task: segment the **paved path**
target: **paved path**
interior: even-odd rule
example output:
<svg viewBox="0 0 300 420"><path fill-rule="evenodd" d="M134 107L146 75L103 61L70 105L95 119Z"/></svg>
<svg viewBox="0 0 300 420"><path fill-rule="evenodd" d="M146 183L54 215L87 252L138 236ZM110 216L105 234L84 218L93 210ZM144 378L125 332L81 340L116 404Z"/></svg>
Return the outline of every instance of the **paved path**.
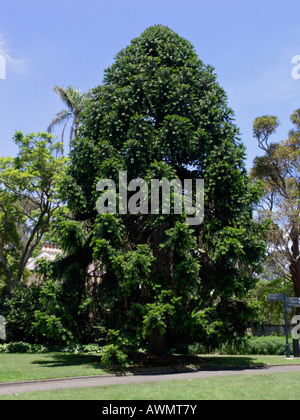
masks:
<svg viewBox="0 0 300 420"><path fill-rule="evenodd" d="M119 385L133 383L137 383L154 382L174 380L204 378L229 375L245 375L264 374L279 373L300 372L300 365L284 365L261 368L250 369L214 370L203 370L195 372L181 373L155 374L140 374L118 375L108 375L84 377L56 379L36 381L29 381L17 383L0 383L0 395L34 391L42 391L60 389L79 388L83 387L98 386Z"/></svg>

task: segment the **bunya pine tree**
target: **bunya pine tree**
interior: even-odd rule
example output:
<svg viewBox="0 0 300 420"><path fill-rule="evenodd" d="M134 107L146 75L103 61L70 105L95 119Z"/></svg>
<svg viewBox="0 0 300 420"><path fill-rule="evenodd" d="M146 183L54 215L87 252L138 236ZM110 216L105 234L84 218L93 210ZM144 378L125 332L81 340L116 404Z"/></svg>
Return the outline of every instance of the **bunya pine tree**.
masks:
<svg viewBox="0 0 300 420"><path fill-rule="evenodd" d="M63 198L67 203L70 213L57 219L56 230L61 245L68 255L60 266L60 273L75 264L81 272L87 273L89 266L94 269L81 280L87 283L101 275L97 288L97 300L102 319L107 331L106 355L123 361L122 356L132 354L138 348L148 346L149 352L160 353L181 343L196 341L215 346L221 342L241 338L250 320L251 312L241 299L255 283L254 274L258 269L264 255L264 244L261 238L261 228L253 221L252 212L259 199L259 188L249 179L245 166L245 149L239 137L239 132L233 121L233 111L228 107L226 94L216 80L214 69L200 60L191 44L167 27L157 25L147 29L116 56L114 63L106 70L103 84L94 89L91 101L83 112L75 145L70 154L70 165L62 187ZM120 171L127 172L128 182L133 179L144 180L149 187L153 179L179 180L183 184L186 179L204 179L204 216L202 224L192 225L186 223L186 213L176 214L173 205L169 214L138 211L134 214L121 212L117 202L116 213L98 214L96 206L100 194L96 187L100 179L113 180L118 192Z"/></svg>

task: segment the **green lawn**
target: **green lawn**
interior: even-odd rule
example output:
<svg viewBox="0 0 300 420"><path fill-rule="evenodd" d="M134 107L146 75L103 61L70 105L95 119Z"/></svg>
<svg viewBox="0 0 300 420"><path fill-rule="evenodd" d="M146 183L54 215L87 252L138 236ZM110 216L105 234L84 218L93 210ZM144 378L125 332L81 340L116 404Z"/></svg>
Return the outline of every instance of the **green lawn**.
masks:
<svg viewBox="0 0 300 420"><path fill-rule="evenodd" d="M97 375L107 373L107 370L103 369L95 356L80 354L50 353L44 354L8 354L2 353L0 356L0 382L22 381L27 380L46 379L67 377L80 376Z"/></svg>
<svg viewBox="0 0 300 420"><path fill-rule="evenodd" d="M43 354L16 354L0 353L0 382L6 382L27 380L44 379L97 375L112 373L107 369L103 368L100 363L99 356L95 355L85 354L51 353ZM224 367L229 367L263 365L300 363L300 361L292 359L288 360L282 356L277 357L249 356L216 356L207 355L201 356L201 364L197 366L202 368L215 366ZM161 370L161 367L154 367L153 370ZM127 369L127 371L138 371L138 369ZM145 370L145 368L140 368L140 370Z"/></svg>
<svg viewBox="0 0 300 420"><path fill-rule="evenodd" d="M32 392L17 394L0 396L0 400L132 400L204 400L300 400L299 388L300 378L300 372L294 373L243 375L187 380L124 385L109 386L38 392Z"/></svg>

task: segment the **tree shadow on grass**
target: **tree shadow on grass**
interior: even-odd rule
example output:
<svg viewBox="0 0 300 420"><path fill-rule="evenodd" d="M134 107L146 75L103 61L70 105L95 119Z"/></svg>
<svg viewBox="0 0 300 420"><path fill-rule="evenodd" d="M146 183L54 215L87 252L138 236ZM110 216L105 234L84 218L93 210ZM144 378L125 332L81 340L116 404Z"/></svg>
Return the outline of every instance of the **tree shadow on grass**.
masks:
<svg viewBox="0 0 300 420"><path fill-rule="evenodd" d="M107 373L119 375L130 373L138 375L147 372L154 374L157 372L170 371L170 369L174 372L182 370L199 370L214 369L212 370L259 368L266 368L265 364L256 362L254 357L248 356L195 356L173 355L160 356L154 355L137 355L135 361L132 365L124 367L115 365L109 368L106 367L101 364L101 355L82 354L74 354L54 353L49 355L49 358L41 360L36 360L32 362L33 364L49 368L69 367L74 366L99 370L99 374L103 374Z"/></svg>
<svg viewBox="0 0 300 420"><path fill-rule="evenodd" d="M264 368L267 366L263 363L257 363L255 357L247 356L209 356L173 355L165 356L143 355L141 360L139 361L138 366L149 367L160 367L167 366L176 370L185 369L193 369L191 370L200 369L204 370L207 368L226 368L230 369L235 368Z"/></svg>
<svg viewBox="0 0 300 420"><path fill-rule="evenodd" d="M50 368L78 366L93 367L94 369L98 369L105 370L105 367L101 363L101 355L79 354L52 353L44 356L48 357L42 360L36 360L32 361L32 364Z"/></svg>
<svg viewBox="0 0 300 420"><path fill-rule="evenodd" d="M259 363L256 361L256 357L246 356L208 356L203 357L205 367L223 368L223 369L227 368L229 369L238 368L242 369L247 368L260 368L262 369L268 366L264 363Z"/></svg>

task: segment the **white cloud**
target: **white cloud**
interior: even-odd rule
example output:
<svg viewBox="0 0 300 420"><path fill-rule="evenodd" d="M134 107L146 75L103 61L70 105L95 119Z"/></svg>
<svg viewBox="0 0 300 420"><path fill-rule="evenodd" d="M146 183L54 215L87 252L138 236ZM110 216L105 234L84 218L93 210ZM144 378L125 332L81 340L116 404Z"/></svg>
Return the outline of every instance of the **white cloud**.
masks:
<svg viewBox="0 0 300 420"><path fill-rule="evenodd" d="M13 56L11 50L7 47L7 43L5 39L1 33L0 36L0 53L1 61L0 72L4 77L7 73L7 68L9 67L15 72L24 74L28 69L28 60L21 58L17 58ZM0 73L0 78L1 78L1 74Z"/></svg>

